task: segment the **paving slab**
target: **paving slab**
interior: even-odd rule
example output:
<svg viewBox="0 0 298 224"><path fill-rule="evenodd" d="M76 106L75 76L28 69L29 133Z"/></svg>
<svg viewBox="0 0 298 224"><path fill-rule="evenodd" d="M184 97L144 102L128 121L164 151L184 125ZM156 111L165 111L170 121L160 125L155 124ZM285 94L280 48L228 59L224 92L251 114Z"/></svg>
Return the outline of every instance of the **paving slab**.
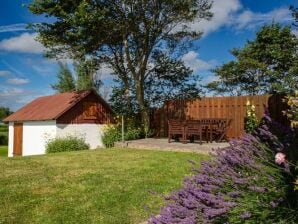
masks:
<svg viewBox="0 0 298 224"><path fill-rule="evenodd" d="M230 145L226 142L219 142L221 143L214 142L210 143L204 142L202 144L196 143L198 142L184 144L180 142L174 142L168 143L168 139L162 138L144 138L146 139L141 139L122 142L117 142L115 143L115 147L119 147L130 148L146 150L172 151L181 152L191 152L207 154L214 152L213 148L214 149L224 148Z"/></svg>

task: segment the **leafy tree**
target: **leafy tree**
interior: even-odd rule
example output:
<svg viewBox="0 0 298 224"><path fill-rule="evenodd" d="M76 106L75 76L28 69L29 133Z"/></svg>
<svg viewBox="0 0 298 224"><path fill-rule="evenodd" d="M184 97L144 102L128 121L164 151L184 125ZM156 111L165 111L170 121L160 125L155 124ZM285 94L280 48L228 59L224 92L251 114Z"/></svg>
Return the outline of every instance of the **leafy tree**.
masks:
<svg viewBox="0 0 298 224"><path fill-rule="evenodd" d="M163 58L163 60L159 57L155 64L155 68L150 73L144 83L145 101L147 107L152 108L161 106L166 100L175 99L184 99L197 97L202 90L198 84L200 80L198 76L193 75L191 70L185 66L181 60L172 60L169 58ZM115 112L128 115L135 115L140 109L136 100L135 95L134 85L130 79L128 90L127 87L121 80L116 80L116 86L114 86L111 96L109 100Z"/></svg>
<svg viewBox="0 0 298 224"><path fill-rule="evenodd" d="M53 88L53 89L60 93L66 92L70 92L75 90L76 88L75 81L70 70L69 69L67 65L60 62L58 62L59 66L59 71L57 75L57 79L58 79L57 83L56 83L50 86Z"/></svg>
<svg viewBox="0 0 298 224"><path fill-rule="evenodd" d="M294 19L294 26L296 26L297 28L298 24L298 8L294 7L295 6L290 6L290 10L292 11L292 15Z"/></svg>
<svg viewBox="0 0 298 224"><path fill-rule="evenodd" d="M85 90L93 89L97 91L102 84L100 80L95 77L96 69L95 65L94 65L89 61L80 61L79 63L77 62L74 63L75 73L74 75L70 70L67 65L60 62L58 62L59 66L59 71L57 75L58 81L54 84L50 86L55 90L60 93L66 92Z"/></svg>
<svg viewBox="0 0 298 224"><path fill-rule="evenodd" d="M84 60L86 61L81 61L73 64L75 68L77 80L76 85L76 89L79 90L84 90L93 89L97 91L98 91L100 87L102 84L101 80L96 77L97 65L92 61Z"/></svg>
<svg viewBox="0 0 298 224"><path fill-rule="evenodd" d="M13 113L8 107L0 107L0 121L1 121L8 116Z"/></svg>
<svg viewBox="0 0 298 224"><path fill-rule="evenodd" d="M231 52L236 59L216 68L214 71L219 80L209 83L207 87L212 91L218 94L222 94L241 95L246 94L253 95L266 93L281 92L289 93L298 87L298 40L292 33L290 27L283 27L278 24L273 24L271 25L266 25L257 32L255 40L247 42L243 48L233 49Z"/></svg>
<svg viewBox="0 0 298 224"><path fill-rule="evenodd" d="M131 93L135 94L135 98L147 133L149 126L149 105L146 101L146 83L150 80L158 79L157 74L167 75L166 71L158 72L158 61L179 61L179 56L192 42L201 36L201 32L191 30L189 24L204 19L209 19L212 15L209 10L212 3L208 0L146 0L142 1L122 0L104 0L100 1L74 0L34 0L28 8L35 14L42 14L49 17L53 17L52 23L45 23L34 25L39 34L38 38L49 50L47 55L51 57L58 57L67 53L69 57L76 59L87 56L102 63L106 63L113 70L116 77L127 90L132 89ZM175 82L178 73L170 72L165 85L171 81ZM171 63L170 71L176 71L180 67L181 63Z"/></svg>

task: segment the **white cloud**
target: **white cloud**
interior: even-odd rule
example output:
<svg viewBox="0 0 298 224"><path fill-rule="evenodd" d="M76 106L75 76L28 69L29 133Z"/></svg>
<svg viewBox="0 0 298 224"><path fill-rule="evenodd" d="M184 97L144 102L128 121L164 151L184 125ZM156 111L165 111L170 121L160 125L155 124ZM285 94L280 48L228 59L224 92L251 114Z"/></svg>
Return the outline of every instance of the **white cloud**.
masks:
<svg viewBox="0 0 298 224"><path fill-rule="evenodd" d="M15 78L10 78L12 79L8 79L7 82L8 84L17 85L21 85L29 83L30 81L29 79Z"/></svg>
<svg viewBox="0 0 298 224"><path fill-rule="evenodd" d="M13 24L0 26L0 33L7 32L25 31L27 26L27 24L23 23L16 23L18 24Z"/></svg>
<svg viewBox="0 0 298 224"><path fill-rule="evenodd" d="M240 1L241 0L214 0L211 10L213 13L213 17L209 20L203 20L195 22L189 24L192 30L203 31L203 35L206 36L222 27L229 27L233 28L237 30L246 29L253 29L260 26L273 22L288 23L292 20L291 13L288 8L283 7L279 8L263 13L258 12L254 12L248 9L244 9Z"/></svg>
<svg viewBox="0 0 298 224"><path fill-rule="evenodd" d="M43 76L52 76L57 74L57 70L58 66L57 61L53 59L43 58L45 57L41 58L32 57L34 58L28 57L24 59L24 61L26 64L28 66L36 72L36 74Z"/></svg>
<svg viewBox="0 0 298 224"><path fill-rule="evenodd" d="M293 32L292 33L298 38L298 30L296 29L291 31Z"/></svg>
<svg viewBox="0 0 298 224"><path fill-rule="evenodd" d="M10 71L11 69L11 71L19 76L24 77L23 71L22 73L21 71L17 69L5 60L3 60L5 59L1 60L1 64L2 63L7 66Z"/></svg>
<svg viewBox="0 0 298 224"><path fill-rule="evenodd" d="M238 16L239 17L234 20L234 24L235 22L238 29L239 29L243 28L252 21L253 17L254 17L254 13L252 11L248 10L247 10L245 11Z"/></svg>
<svg viewBox="0 0 298 224"><path fill-rule="evenodd" d="M0 77L10 76L11 74L11 72L6 70L0 70Z"/></svg>
<svg viewBox="0 0 298 224"><path fill-rule="evenodd" d="M38 54L43 52L45 49L43 45L37 41L35 39L37 35L36 33L31 33L33 34L28 33L24 33L19 36L13 37L0 41L0 50L2 50L11 52L30 53Z"/></svg>
<svg viewBox="0 0 298 224"><path fill-rule="evenodd" d="M102 79L100 80L108 79L112 77L111 75L113 72L113 70L109 67L107 66L109 65L103 65L97 72L96 74L97 78Z"/></svg>
<svg viewBox="0 0 298 224"><path fill-rule="evenodd" d="M203 83L204 85L214 81L218 81L219 79L219 77L214 75L214 74L211 73L203 77L202 81L202 85Z"/></svg>
<svg viewBox="0 0 298 224"><path fill-rule="evenodd" d="M214 0L211 10L212 14L213 12L213 17L208 21L209 20L204 20L197 22L191 23L190 26L192 30L203 31L203 35L205 36L210 33L217 30L218 29L224 25L226 25L231 20L233 16L231 15L236 12L242 8L242 6L239 0L224 0L226 1L220 0Z"/></svg>
<svg viewBox="0 0 298 224"><path fill-rule="evenodd" d="M6 86L0 84L0 106L10 107L14 112L25 104L40 96L49 95L53 93L54 92L50 89L34 90L29 90L21 88L17 88Z"/></svg>
<svg viewBox="0 0 298 224"><path fill-rule="evenodd" d="M236 16L235 17L233 21L231 21L231 25L237 28L238 29L252 29L262 25L274 22L281 23L291 22L292 20L291 14L288 8L280 8L272 10L266 13L263 13L253 12L249 10L245 10L240 14Z"/></svg>
<svg viewBox="0 0 298 224"><path fill-rule="evenodd" d="M193 51L189 51L189 52L183 55L181 59L185 64L186 66L190 67L193 71L195 73L201 71L207 71L213 68L217 63L215 60L207 61L205 61L199 58L199 54L198 53Z"/></svg>
<svg viewBox="0 0 298 224"><path fill-rule="evenodd" d="M22 95L30 93L30 91L27 91L23 89L19 88L15 88L3 87L3 85L0 91L0 97L16 96L21 95Z"/></svg>

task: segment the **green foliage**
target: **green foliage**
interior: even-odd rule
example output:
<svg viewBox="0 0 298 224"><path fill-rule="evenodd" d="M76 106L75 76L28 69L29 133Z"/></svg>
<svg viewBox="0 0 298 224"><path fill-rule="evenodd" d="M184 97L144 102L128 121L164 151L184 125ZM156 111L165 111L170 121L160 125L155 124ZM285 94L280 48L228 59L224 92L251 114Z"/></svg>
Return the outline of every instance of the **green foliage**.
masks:
<svg viewBox="0 0 298 224"><path fill-rule="evenodd" d="M13 113L8 107L0 107L0 121L1 121L8 116Z"/></svg>
<svg viewBox="0 0 298 224"><path fill-rule="evenodd" d="M245 128L246 133L250 133L250 134L254 132L254 130L258 127L259 123L259 122L256 115L255 110L255 106L254 104L250 104L250 101L247 101L246 108L247 106L246 110L245 125L244 130Z"/></svg>
<svg viewBox="0 0 298 224"><path fill-rule="evenodd" d="M80 62L74 64L75 69L77 78L76 88L78 91L83 90L88 90L93 89L97 91L102 84L103 83L93 75L96 73L97 66L94 61L90 60L84 60L86 61L80 60Z"/></svg>
<svg viewBox="0 0 298 224"><path fill-rule="evenodd" d="M292 32L290 27L283 27L278 24L274 24L270 25L265 25L257 32L255 40L247 42L243 48L235 49L231 51L236 60L227 63L215 69L214 73L220 80L212 82L207 85L210 90L218 94L244 95L245 94L254 95L268 93L281 92L290 93L298 87L298 78L297 74L298 68L298 41L296 37Z"/></svg>
<svg viewBox="0 0 298 224"><path fill-rule="evenodd" d="M52 153L61 152L72 151L87 150L91 147L89 145L85 143L85 139L80 137L72 136L68 136L64 137L60 137L49 140L46 145L46 152L48 153Z"/></svg>
<svg viewBox="0 0 298 224"><path fill-rule="evenodd" d="M102 137L102 141L105 146L106 147L108 148L113 147L115 142L120 141L121 141L121 127L119 131L119 125L112 125L105 127Z"/></svg>
<svg viewBox="0 0 298 224"><path fill-rule="evenodd" d="M292 11L292 15L294 19L295 22L294 25L296 28L298 25L298 8L293 6L290 6L290 10Z"/></svg>
<svg viewBox="0 0 298 224"><path fill-rule="evenodd" d="M0 145L8 145L8 126L6 125L0 125Z"/></svg>
<svg viewBox="0 0 298 224"><path fill-rule="evenodd" d="M70 70L67 65L60 62L59 61L59 65L60 69L58 74L57 75L58 80L56 84L51 85L51 87L55 90L60 93L67 92L75 91L88 90L92 89L96 91L98 91L99 88L102 84L102 82L93 75L96 73L97 66L89 60L80 60L80 62L75 62L74 65L75 70L75 74L72 74ZM73 78L76 77L76 79Z"/></svg>
<svg viewBox="0 0 298 224"><path fill-rule="evenodd" d="M4 133L0 132L0 145L8 145L8 137L7 133Z"/></svg>
<svg viewBox="0 0 298 224"><path fill-rule="evenodd" d="M8 125L0 125L0 132L6 132L7 134L8 130Z"/></svg>
<svg viewBox="0 0 298 224"><path fill-rule="evenodd" d="M145 103L149 108L154 108L162 106L166 100L181 99L188 99L198 97L202 91L201 86L198 85L200 78L192 74L192 70L186 67L181 60L173 60L164 56L157 55L155 58L156 69L148 76L144 83ZM136 97L136 92L134 88L134 82L130 82L125 85L120 80L116 80L116 84L113 89L110 99L111 106L116 113L131 116L140 113L140 109Z"/></svg>
<svg viewBox="0 0 298 224"><path fill-rule="evenodd" d="M35 14L53 17L50 23L44 23L32 25L38 33L38 40L48 48L47 56L52 57L58 57L65 54L76 60L87 57L99 64L103 63L113 70L115 77L120 83L124 90L128 90L132 93L142 118L146 134L150 128L149 112L151 92L154 91L153 96L172 94L178 91L180 95L192 95L193 92L197 93L196 86L189 83L191 72L184 65L180 57L191 44L200 37L202 33L196 30L191 30L191 22L212 18L210 10L213 1L207 0L193 0L187 1L183 0L137 1L122 0L118 1L91 1L79 0L75 2L68 0L62 1L50 0L46 1L34 0L29 7L30 11ZM183 78L180 80L181 72Z"/></svg>
<svg viewBox="0 0 298 224"><path fill-rule="evenodd" d="M122 139L122 127L120 122L117 123L117 124L106 126L102 137L103 144L108 148L113 147L115 142L123 140ZM126 141L130 140L139 139L145 137L145 134L143 130L140 125L138 125L131 119L126 119L124 127L125 127L124 134L124 140Z"/></svg>
<svg viewBox="0 0 298 224"><path fill-rule="evenodd" d="M58 80L56 84L51 85L52 88L58 92L61 93L74 91L76 89L75 82L74 78L73 78L72 74L67 65L60 62L59 63L59 71L57 75L57 78Z"/></svg>
<svg viewBox="0 0 298 224"><path fill-rule="evenodd" d="M298 91L296 90L293 94L286 97L285 100L287 102L288 108L286 111L284 111L285 114L291 122L291 126L294 128L296 135L296 139L295 137L296 144L293 145L297 146L292 150L296 153L293 153L292 158L295 167L294 169L294 173L296 177L296 179L294 185L294 190L298 192L298 152L296 149L296 148L298 145Z"/></svg>
<svg viewBox="0 0 298 224"><path fill-rule="evenodd" d="M285 99L289 107L285 112L284 110L284 112L288 118L289 118L291 122L293 127L298 127L298 92L297 89L293 95L290 95L285 98Z"/></svg>

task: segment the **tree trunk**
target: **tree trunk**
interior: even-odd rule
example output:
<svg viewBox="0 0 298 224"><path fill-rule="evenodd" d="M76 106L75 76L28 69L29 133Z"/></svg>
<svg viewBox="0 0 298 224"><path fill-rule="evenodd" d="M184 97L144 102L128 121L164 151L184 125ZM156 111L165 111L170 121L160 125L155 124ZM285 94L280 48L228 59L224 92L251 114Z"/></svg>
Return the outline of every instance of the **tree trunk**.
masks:
<svg viewBox="0 0 298 224"><path fill-rule="evenodd" d="M144 93L144 89L143 84L141 81L137 81L136 84L136 90L137 100L139 104L140 108L141 116L144 127L145 136L148 137L149 132L150 128L150 123L149 110L146 104L145 105Z"/></svg>

